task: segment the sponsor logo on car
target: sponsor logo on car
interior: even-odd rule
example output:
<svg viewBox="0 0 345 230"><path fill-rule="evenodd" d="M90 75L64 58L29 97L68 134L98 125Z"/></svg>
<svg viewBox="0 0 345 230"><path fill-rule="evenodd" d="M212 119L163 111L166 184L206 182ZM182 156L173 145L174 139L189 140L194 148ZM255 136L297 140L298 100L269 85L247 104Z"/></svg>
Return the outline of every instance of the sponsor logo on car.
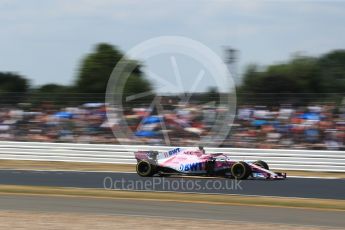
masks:
<svg viewBox="0 0 345 230"><path fill-rule="evenodd" d="M175 155L181 151L181 148L176 148L174 149L164 153L164 157L168 157L174 155Z"/></svg>
<svg viewBox="0 0 345 230"><path fill-rule="evenodd" d="M198 163L181 164L179 169L181 170L179 171L186 171L186 172L190 171L194 171L203 170L204 166L203 168L204 164L201 162L196 162Z"/></svg>

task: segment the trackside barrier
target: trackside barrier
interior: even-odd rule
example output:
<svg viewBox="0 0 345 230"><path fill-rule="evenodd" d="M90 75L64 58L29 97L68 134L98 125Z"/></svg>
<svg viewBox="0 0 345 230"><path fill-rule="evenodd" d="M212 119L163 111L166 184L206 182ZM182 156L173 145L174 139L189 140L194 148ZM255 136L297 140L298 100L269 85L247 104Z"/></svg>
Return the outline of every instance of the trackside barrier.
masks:
<svg viewBox="0 0 345 230"><path fill-rule="evenodd" d="M146 150L165 151L170 150L174 147L160 146L132 145L85 144L65 143L23 142L0 141L0 159L5 160L22 160L45 161L80 162L99 163L126 164L136 164L134 157L133 152L140 150ZM291 170L317 171L328 172L345 172L345 152L341 151L311 150L297 150L275 149L258 149L236 148L205 148L207 153L224 153L228 154L235 160L256 160L260 159L266 161L272 169Z"/></svg>

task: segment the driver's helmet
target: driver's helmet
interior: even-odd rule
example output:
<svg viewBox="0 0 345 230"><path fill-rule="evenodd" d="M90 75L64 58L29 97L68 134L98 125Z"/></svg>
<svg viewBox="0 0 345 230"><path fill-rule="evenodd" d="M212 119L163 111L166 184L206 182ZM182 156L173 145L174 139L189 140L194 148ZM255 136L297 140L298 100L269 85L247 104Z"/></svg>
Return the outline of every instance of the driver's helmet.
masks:
<svg viewBox="0 0 345 230"><path fill-rule="evenodd" d="M203 146L198 146L199 150L204 154L205 154L205 151Z"/></svg>

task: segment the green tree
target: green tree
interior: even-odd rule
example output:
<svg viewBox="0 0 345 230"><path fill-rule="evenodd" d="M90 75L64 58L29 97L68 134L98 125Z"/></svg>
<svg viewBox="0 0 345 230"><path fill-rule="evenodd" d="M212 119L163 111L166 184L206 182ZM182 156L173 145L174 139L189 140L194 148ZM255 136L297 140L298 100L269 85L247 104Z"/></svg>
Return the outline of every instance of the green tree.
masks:
<svg viewBox="0 0 345 230"><path fill-rule="evenodd" d="M94 51L86 56L83 60L80 67L78 76L76 80L76 91L83 93L104 93L106 90L106 86L111 73L117 62L121 59L123 55L113 46L105 43L102 43L97 45Z"/></svg>
<svg viewBox="0 0 345 230"><path fill-rule="evenodd" d="M78 76L75 83L75 88L78 93L84 93L89 95L85 97L89 100L95 101L104 100L104 96L106 91L107 84L113 69L119 61L123 58L123 54L115 47L109 44L101 43L96 46L94 51L86 56L82 61ZM152 90L151 85L149 81L145 79L141 70L141 66L138 62L131 60L126 60L134 69L128 78L125 85L125 89L122 91L126 95L131 95ZM90 97L90 94L97 94L97 96L94 95Z"/></svg>
<svg viewBox="0 0 345 230"><path fill-rule="evenodd" d="M214 103L216 106L219 102L219 100L220 94L217 87L212 87L208 87L208 88L206 92L201 94L200 102L204 104L209 103Z"/></svg>
<svg viewBox="0 0 345 230"><path fill-rule="evenodd" d="M79 95L74 93L72 87L70 86L61 85L52 83L48 84L46 84L38 87L32 90L31 89L30 97L27 101L36 105L37 104L48 103L52 103L55 105L78 105L80 102L80 97Z"/></svg>
<svg viewBox="0 0 345 230"><path fill-rule="evenodd" d="M72 87L68 86L62 85L51 83L40 86L36 89L37 93L52 94L53 94L57 93L62 94L66 92L71 90L70 88Z"/></svg>
<svg viewBox="0 0 345 230"><path fill-rule="evenodd" d="M320 57L318 63L320 70L319 78L320 92L325 93L345 93L345 50L337 50L326 54Z"/></svg>
<svg viewBox="0 0 345 230"><path fill-rule="evenodd" d="M22 76L15 73L7 72L0 72L0 97L1 95L0 103L3 104L15 104L22 101L25 97L25 94L28 92L29 88L29 81L25 78Z"/></svg>
<svg viewBox="0 0 345 230"><path fill-rule="evenodd" d="M14 93L18 92L23 93L27 92L29 88L29 81L25 78L15 73L7 72L0 72L0 92L3 93L10 93L8 92Z"/></svg>
<svg viewBox="0 0 345 230"><path fill-rule="evenodd" d="M334 51L318 58L301 56L295 56L289 61L284 63L271 65L264 69L260 69L255 65L248 66L245 72L244 77L243 84L238 91L241 102L252 101L256 103L260 103L271 104L284 102L289 103L301 102L301 103L331 99L331 94L338 93L343 93L345 89L345 51Z"/></svg>

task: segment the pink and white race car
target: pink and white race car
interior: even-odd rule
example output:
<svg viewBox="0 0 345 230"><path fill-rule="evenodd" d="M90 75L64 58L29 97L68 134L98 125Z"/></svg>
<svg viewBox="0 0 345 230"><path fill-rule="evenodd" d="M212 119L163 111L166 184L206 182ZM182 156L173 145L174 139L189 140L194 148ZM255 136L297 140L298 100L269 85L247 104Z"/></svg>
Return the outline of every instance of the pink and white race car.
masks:
<svg viewBox="0 0 345 230"><path fill-rule="evenodd" d="M138 175L144 177L148 177L156 175L160 176L171 175L192 175L215 176L234 178L242 180L250 178L259 179L286 179L286 173L281 173L270 171L267 163L261 160L250 162L252 161L234 161L227 155L222 153L206 154L203 146L195 149L191 149L175 148L167 152L147 151L139 151L134 153L137 161L136 170Z"/></svg>

